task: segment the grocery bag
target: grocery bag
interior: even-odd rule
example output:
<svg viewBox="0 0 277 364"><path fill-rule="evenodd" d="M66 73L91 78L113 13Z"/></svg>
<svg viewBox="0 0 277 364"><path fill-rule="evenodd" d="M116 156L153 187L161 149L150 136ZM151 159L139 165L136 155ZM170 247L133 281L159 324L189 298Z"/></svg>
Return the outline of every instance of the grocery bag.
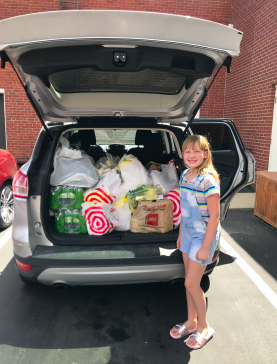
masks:
<svg viewBox="0 0 277 364"><path fill-rule="evenodd" d="M62 186L55 186L50 188L50 207L52 210L64 208L73 209L82 209L81 205L83 201L84 189L80 187Z"/></svg>
<svg viewBox="0 0 277 364"><path fill-rule="evenodd" d="M101 188L96 188L98 189L90 189L85 192L84 197L84 201L87 202L96 202L101 203L112 204L115 200L117 195L111 194L106 190Z"/></svg>
<svg viewBox="0 0 277 364"><path fill-rule="evenodd" d="M136 210L131 218L131 224L130 231L136 233L149 233L153 232L160 233L165 233L169 231L173 230L173 203L169 199L165 198L163 200L155 201L156 202L148 201L140 201Z"/></svg>
<svg viewBox="0 0 277 364"><path fill-rule="evenodd" d="M57 231L64 233L71 233L75 234L82 233L87 233L87 229L85 220L83 216L82 215L82 211L77 209L69 209L63 208L65 209L58 209L54 211L55 219L55 227Z"/></svg>
<svg viewBox="0 0 277 364"><path fill-rule="evenodd" d="M123 180L123 184L127 190L132 190L136 188L137 186L142 184L146 185L150 185L152 184L151 180L148 175L148 173L146 169L137 158L130 154L130 155L125 154L120 161L118 165L119 168L121 172L121 176Z"/></svg>
<svg viewBox="0 0 277 364"><path fill-rule="evenodd" d="M181 217L180 198L180 189L177 189L170 191L168 195L166 197L173 202L173 221L174 229L178 228L181 222Z"/></svg>
<svg viewBox="0 0 277 364"><path fill-rule="evenodd" d="M163 190L163 195L166 196L169 192L170 191L176 188L178 188L179 184L179 180L177 172L175 168L174 162L173 158L171 161L166 164L161 164L161 167L157 169L152 169L149 174L152 180L152 184L155 186L161 187Z"/></svg>
<svg viewBox="0 0 277 364"><path fill-rule="evenodd" d="M93 187L94 189L101 188L112 194L116 194L119 189L121 185L121 179L119 174L112 171L110 172L108 172L99 178L98 183Z"/></svg>
<svg viewBox="0 0 277 364"><path fill-rule="evenodd" d="M98 176L101 176L109 172L117 167L120 160L120 157L118 156L114 156L109 153L106 153L106 157L102 157L96 162L95 166Z"/></svg>
<svg viewBox="0 0 277 364"><path fill-rule="evenodd" d="M117 208L117 212L119 217L119 221L120 225L116 226L115 225L115 230L118 231L126 231L130 230L131 216L131 211L129 207L129 205L126 198L125 204L124 202L123 205Z"/></svg>
<svg viewBox="0 0 277 364"><path fill-rule="evenodd" d="M134 213L135 209L137 208L138 202L138 201L147 200L151 201L154 200L163 199L163 193L162 189L154 186L144 185L139 185L136 189L129 191L126 195L132 213Z"/></svg>
<svg viewBox="0 0 277 364"><path fill-rule="evenodd" d="M119 226L119 217L116 209L112 206L95 202L94 203L84 202L82 205L83 210L83 214L86 222L89 235L94 235L98 236L107 234L114 230L114 226Z"/></svg>
<svg viewBox="0 0 277 364"><path fill-rule="evenodd" d="M60 139L62 146L56 152L54 157L54 161L53 165L54 169L50 177L50 184L53 186L63 185L70 186L87 187L91 187L95 185L98 180L98 176L94 167L92 163L91 158L85 153L78 150L74 150L69 148L69 143L66 138L62 137Z"/></svg>

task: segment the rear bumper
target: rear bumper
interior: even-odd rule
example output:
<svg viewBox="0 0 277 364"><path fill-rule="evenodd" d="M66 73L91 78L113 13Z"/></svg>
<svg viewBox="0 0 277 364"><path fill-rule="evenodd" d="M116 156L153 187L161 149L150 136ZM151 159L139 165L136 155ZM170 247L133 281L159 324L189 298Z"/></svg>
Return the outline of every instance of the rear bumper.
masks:
<svg viewBox="0 0 277 364"><path fill-rule="evenodd" d="M15 259L23 263L32 265L32 268L27 272L23 271L15 264L17 272L22 276L32 281L48 285L53 285L59 283L73 286L82 285L97 285L147 283L154 282L166 282L180 278L185 279L185 272L183 263L179 256L163 257L158 260L154 259L149 259L148 263L133 259L124 259L124 261L119 261L104 265L104 262L87 261L73 260L41 259L31 257L27 258L19 257L15 255ZM213 264L208 265L204 274L210 274L214 268L218 263L219 257Z"/></svg>
<svg viewBox="0 0 277 364"><path fill-rule="evenodd" d="M41 283L51 285L58 283L62 283L73 286L80 285L97 285L118 284L139 283L162 282L166 282L176 278L184 278L184 268L182 264L170 264L168 265L136 266L114 267L98 267L60 268L53 268L45 269L36 279Z"/></svg>

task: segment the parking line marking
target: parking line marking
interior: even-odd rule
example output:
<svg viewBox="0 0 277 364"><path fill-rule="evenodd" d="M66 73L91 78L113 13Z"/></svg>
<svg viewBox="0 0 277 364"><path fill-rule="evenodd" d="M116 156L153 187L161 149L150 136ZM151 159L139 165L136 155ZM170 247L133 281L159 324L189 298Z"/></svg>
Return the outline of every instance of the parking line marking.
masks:
<svg viewBox="0 0 277 364"><path fill-rule="evenodd" d="M5 231L5 233L0 239L0 250L12 236L12 228L10 227L6 233Z"/></svg>
<svg viewBox="0 0 277 364"><path fill-rule="evenodd" d="M227 242L221 235L221 240L220 240L222 248L230 255L236 258L236 260L235 261L244 272L253 282L274 307L277 309L277 295L267 284L246 262Z"/></svg>

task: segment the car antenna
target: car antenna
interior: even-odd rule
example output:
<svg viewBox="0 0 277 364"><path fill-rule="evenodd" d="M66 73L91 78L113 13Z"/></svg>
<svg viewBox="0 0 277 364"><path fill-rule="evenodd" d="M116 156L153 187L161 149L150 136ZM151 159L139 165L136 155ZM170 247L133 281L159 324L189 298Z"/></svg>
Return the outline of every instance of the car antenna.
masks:
<svg viewBox="0 0 277 364"><path fill-rule="evenodd" d="M41 116L39 111L33 100L30 95L27 89L27 85L24 85L17 71L6 53L7 52L1 52L1 68L4 68L5 66L5 62L8 61L11 65L24 90L28 99L30 102L40 121L42 125L45 130L50 141L53 141L53 137L49 131L49 130L46 125L45 122ZM4 53L4 59L2 62L3 55Z"/></svg>
<svg viewBox="0 0 277 364"><path fill-rule="evenodd" d="M200 101L194 110L192 114L192 116L184 130L182 134L182 137L185 137L187 131L190 127L196 115L203 103L207 95L209 90L222 67L225 66L227 67L227 72L230 73L231 71L231 61L232 59L229 55L224 62L219 68L213 77L213 78L208 87L205 88L204 93Z"/></svg>

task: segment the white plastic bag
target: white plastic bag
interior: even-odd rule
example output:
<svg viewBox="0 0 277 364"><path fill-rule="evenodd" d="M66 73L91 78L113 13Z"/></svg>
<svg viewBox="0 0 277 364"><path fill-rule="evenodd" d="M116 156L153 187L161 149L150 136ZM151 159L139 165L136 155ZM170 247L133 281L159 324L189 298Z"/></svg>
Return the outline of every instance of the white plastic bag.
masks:
<svg viewBox="0 0 277 364"><path fill-rule="evenodd" d="M151 180L148 175L148 173L146 169L137 158L132 155L129 155L125 154L120 161L118 165L120 169L122 178L123 180L123 184L122 184L125 188L127 190L132 190L136 188L137 188L137 186L141 184L150 185L152 184Z"/></svg>
<svg viewBox="0 0 277 364"><path fill-rule="evenodd" d="M92 163L91 158L85 153L77 150L69 149L69 143L66 138L62 137L61 138L62 147L58 148L58 149L54 157L54 164L53 162L54 170L50 177L50 184L53 186L63 185L81 187L91 187L95 185L98 181L98 177L95 169Z"/></svg>
<svg viewBox="0 0 277 364"><path fill-rule="evenodd" d="M106 153L106 157L102 157L96 162L95 167L98 174L100 176L109 172L114 169L118 166L118 162L120 161L120 157L118 156L113 156L109 153Z"/></svg>
<svg viewBox="0 0 277 364"><path fill-rule="evenodd" d="M117 208L118 215L119 217L119 221L120 225L119 226L115 226L115 230L118 231L126 231L130 230L131 216L131 210L130 210L128 202L125 202L122 207Z"/></svg>
<svg viewBox="0 0 277 364"><path fill-rule="evenodd" d="M179 187L179 180L178 175L175 168L174 161L175 160L172 160L166 164L161 164L161 167L156 170L151 170L149 174L152 180L152 184L155 186L160 187L163 189L163 195L166 196L170 191Z"/></svg>
<svg viewBox="0 0 277 364"><path fill-rule="evenodd" d="M107 190L110 192L108 193L116 194L119 189L121 185L121 180L119 174L114 172L107 172L107 173L100 177L98 182L94 187L94 189L98 188L102 188Z"/></svg>
<svg viewBox="0 0 277 364"><path fill-rule="evenodd" d="M84 194L84 201L91 202L98 202L102 203L111 204L116 200L116 193L120 187L121 183L121 180L119 175L113 172L108 172L108 173L102 176L94 187L86 190Z"/></svg>

